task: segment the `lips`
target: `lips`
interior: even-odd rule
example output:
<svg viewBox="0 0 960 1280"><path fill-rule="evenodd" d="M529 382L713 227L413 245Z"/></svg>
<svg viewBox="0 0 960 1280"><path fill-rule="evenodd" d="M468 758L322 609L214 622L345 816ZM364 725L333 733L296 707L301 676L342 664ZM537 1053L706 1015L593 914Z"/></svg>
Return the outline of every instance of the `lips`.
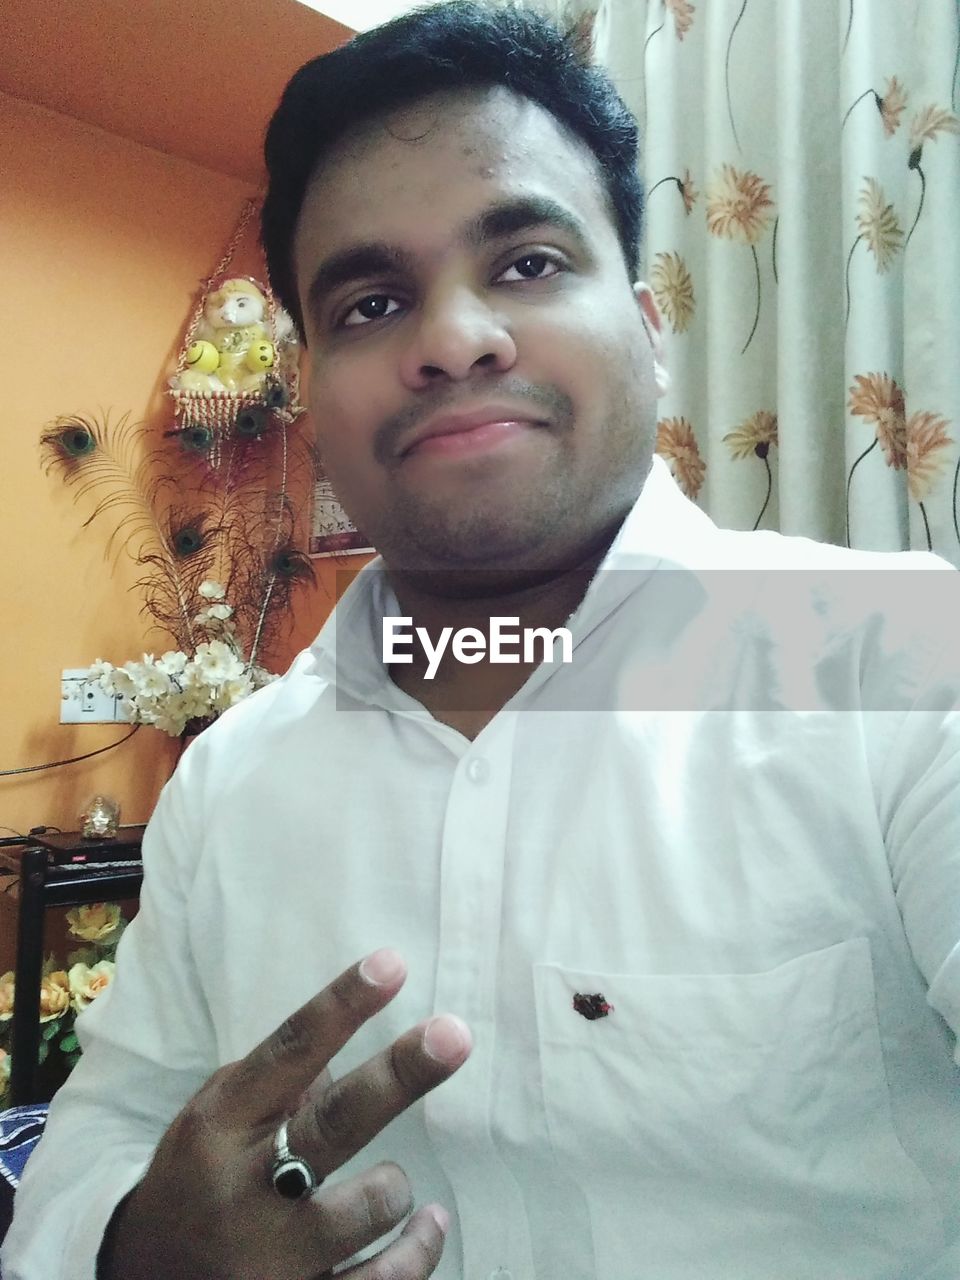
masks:
<svg viewBox="0 0 960 1280"><path fill-rule="evenodd" d="M542 419L531 417L528 412L498 405L481 407L470 411L445 415L429 421L412 435L403 445L400 452L402 458L419 451L444 452L455 452L474 443L478 446L512 436L525 429L546 426Z"/></svg>

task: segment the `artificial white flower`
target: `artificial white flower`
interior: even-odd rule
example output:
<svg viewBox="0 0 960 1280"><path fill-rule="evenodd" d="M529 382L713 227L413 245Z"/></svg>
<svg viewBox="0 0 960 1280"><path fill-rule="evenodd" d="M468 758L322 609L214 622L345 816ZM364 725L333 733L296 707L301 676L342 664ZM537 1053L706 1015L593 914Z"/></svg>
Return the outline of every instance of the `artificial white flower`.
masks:
<svg viewBox="0 0 960 1280"><path fill-rule="evenodd" d="M186 693L182 703L182 707L188 719L205 717L210 714L216 686L200 685Z"/></svg>
<svg viewBox="0 0 960 1280"><path fill-rule="evenodd" d="M138 694L149 699L156 699L164 696L174 690L175 686L170 676L157 666L156 665L149 667L145 666L138 679Z"/></svg>
<svg viewBox="0 0 960 1280"><path fill-rule="evenodd" d="M158 669L167 675L175 677L183 673L188 661L187 655L180 651L171 651L164 653L157 663Z"/></svg>
<svg viewBox="0 0 960 1280"><path fill-rule="evenodd" d="M202 691L206 686L206 681L203 669L198 662L195 655L190 661L179 678L179 683L184 699L194 696L198 690Z"/></svg>
<svg viewBox="0 0 960 1280"><path fill-rule="evenodd" d="M213 700L213 707L219 712L226 710L240 701L254 690L254 684L248 675L237 679L229 680L221 684Z"/></svg>
<svg viewBox="0 0 960 1280"><path fill-rule="evenodd" d="M109 673L101 676L100 681L101 687L107 692L128 700L133 698L137 690L136 682L130 673L123 668L115 668Z"/></svg>
<svg viewBox="0 0 960 1280"><path fill-rule="evenodd" d="M213 640L197 645L195 662L206 681L219 683L238 678L244 674L244 665L228 644L220 640Z"/></svg>
<svg viewBox="0 0 960 1280"><path fill-rule="evenodd" d="M189 717L185 716L181 707L176 710L172 709L168 712L160 712L152 722L155 727L171 736L178 737L182 734Z"/></svg>
<svg viewBox="0 0 960 1280"><path fill-rule="evenodd" d="M212 638L197 644L193 654L170 649L159 658L144 653L140 662L127 662L120 669L99 658L91 668L91 677L97 679L104 690L120 698L124 716L132 723L151 725L172 736L181 736L191 721L213 719L250 694L279 677L259 666L247 664L236 636L232 607L223 600L224 590L219 583L209 579L200 585L199 593L204 599L216 601L199 612L194 621Z"/></svg>

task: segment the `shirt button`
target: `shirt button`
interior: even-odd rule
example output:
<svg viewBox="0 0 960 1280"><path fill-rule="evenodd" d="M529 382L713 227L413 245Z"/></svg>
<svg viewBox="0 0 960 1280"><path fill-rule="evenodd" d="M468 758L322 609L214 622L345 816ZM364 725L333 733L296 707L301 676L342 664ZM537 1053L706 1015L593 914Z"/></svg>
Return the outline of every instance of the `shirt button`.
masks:
<svg viewBox="0 0 960 1280"><path fill-rule="evenodd" d="M490 772L490 767L487 760L479 757L475 757L468 763L466 771L468 779L472 782L479 785L484 783L488 780ZM510 1277L505 1274L499 1280L510 1280Z"/></svg>
<svg viewBox="0 0 960 1280"><path fill-rule="evenodd" d="M509 1271L502 1268L499 1268L490 1274L490 1280L512 1280L512 1273Z"/></svg>

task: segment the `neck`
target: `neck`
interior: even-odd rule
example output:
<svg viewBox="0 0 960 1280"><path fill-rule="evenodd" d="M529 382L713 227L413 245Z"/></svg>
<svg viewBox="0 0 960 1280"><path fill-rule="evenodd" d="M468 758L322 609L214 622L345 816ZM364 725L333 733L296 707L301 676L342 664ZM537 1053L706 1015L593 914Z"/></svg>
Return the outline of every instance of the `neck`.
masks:
<svg viewBox="0 0 960 1280"><path fill-rule="evenodd" d="M411 617L415 637L411 663L390 663L390 676L397 686L421 702L433 716L473 738L524 684L542 660L542 647L534 659L524 660L522 640L510 650L520 658L518 662L492 662L487 651L478 662L465 663L453 652L453 636L469 627L490 638L492 618L510 618L509 633L522 635L538 627L551 631L563 626L578 607L617 530L613 530L569 566L549 571L503 574L484 569L466 574L388 572L403 617Z"/></svg>

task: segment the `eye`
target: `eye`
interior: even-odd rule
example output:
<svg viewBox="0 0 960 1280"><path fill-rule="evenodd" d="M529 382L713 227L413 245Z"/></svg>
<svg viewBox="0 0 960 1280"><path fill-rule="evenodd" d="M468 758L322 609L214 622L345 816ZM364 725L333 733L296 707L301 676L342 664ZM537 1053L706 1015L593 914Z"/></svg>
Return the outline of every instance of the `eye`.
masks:
<svg viewBox="0 0 960 1280"><path fill-rule="evenodd" d="M396 300L388 295L368 295L355 304L340 322L343 327L357 327L382 318L391 314L399 308Z"/></svg>
<svg viewBox="0 0 960 1280"><path fill-rule="evenodd" d="M499 279L506 282L515 282L519 280L532 280L547 279L558 273L562 266L552 257L544 253L529 253L518 258L502 273Z"/></svg>

